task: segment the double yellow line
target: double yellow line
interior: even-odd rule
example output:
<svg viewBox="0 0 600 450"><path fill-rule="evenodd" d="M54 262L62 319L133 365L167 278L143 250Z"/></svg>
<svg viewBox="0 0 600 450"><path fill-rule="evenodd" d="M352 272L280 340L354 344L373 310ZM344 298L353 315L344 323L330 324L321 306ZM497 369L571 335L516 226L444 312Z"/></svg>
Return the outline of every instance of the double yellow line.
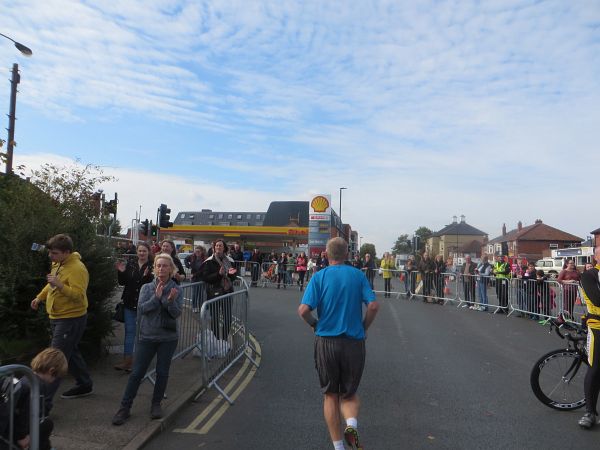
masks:
<svg viewBox="0 0 600 450"><path fill-rule="evenodd" d="M174 432L206 435L224 414L231 405L219 394L186 428L173 429ZM223 390L230 397L232 401L236 400L242 392L248 385L254 376L257 370L256 366L250 363L249 358L244 358L244 363L238 372ZM255 359L258 366L260 366L261 356L261 348L259 343L250 334L250 340L253 344L257 352Z"/></svg>

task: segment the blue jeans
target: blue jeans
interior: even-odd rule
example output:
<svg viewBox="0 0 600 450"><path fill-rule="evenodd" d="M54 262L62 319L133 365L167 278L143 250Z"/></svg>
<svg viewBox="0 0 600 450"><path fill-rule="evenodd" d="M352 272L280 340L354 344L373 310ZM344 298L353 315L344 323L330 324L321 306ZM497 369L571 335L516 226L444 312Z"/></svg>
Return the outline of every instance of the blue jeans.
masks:
<svg viewBox="0 0 600 450"><path fill-rule="evenodd" d="M487 308L488 303L487 282L487 280L479 280L478 282L477 280L479 299L479 303L486 306Z"/></svg>
<svg viewBox="0 0 600 450"><path fill-rule="evenodd" d="M137 312L126 307L124 309L124 326L125 330L124 343L124 356L132 356L134 348L134 344L136 335L136 324Z"/></svg>
<svg viewBox="0 0 600 450"><path fill-rule="evenodd" d="M138 341L136 344L136 349L133 368L126 387L121 403L121 407L131 408L133 401L137 394L140 384L143 379L152 360L156 354L156 380L153 393L152 404L159 404L163 399L168 380L171 360L177 346L177 341L158 342L150 341Z"/></svg>

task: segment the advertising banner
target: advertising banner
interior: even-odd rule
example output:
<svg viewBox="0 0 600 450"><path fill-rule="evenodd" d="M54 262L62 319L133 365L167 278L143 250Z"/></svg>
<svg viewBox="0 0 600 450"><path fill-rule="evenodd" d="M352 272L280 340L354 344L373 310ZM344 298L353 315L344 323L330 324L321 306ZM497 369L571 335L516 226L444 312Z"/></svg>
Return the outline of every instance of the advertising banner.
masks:
<svg viewBox="0 0 600 450"><path fill-rule="evenodd" d="M309 234L308 239L309 253L310 257L318 257L321 252L325 251L326 244L331 235L330 229L331 225L331 194L319 194L312 197L309 206Z"/></svg>

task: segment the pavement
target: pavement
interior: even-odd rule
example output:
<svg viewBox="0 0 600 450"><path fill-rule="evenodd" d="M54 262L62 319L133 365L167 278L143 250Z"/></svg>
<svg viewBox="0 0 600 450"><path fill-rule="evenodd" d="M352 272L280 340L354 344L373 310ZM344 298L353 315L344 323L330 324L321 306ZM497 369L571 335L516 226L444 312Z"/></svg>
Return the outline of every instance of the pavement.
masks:
<svg viewBox="0 0 600 450"><path fill-rule="evenodd" d="M128 373L112 368L116 363L122 360L123 338L123 325L115 323L114 335L108 339L107 355L87 365L94 383L94 393L86 397L68 400L60 398L60 393L75 385L71 376L64 379L54 401L54 407L50 415L55 425L51 441L56 450L105 449L139 449L170 423L177 412L195 397L201 389L201 360L191 354L183 358L172 362L165 400L161 403L166 416L159 420L150 420L150 405L153 387L150 381L146 380L141 385L131 411L131 418L123 426L113 426L111 421L119 406L128 378Z"/></svg>
<svg viewBox="0 0 600 450"><path fill-rule="evenodd" d="M190 355L183 359L174 361L171 367L170 378L165 399L162 404L166 416L160 420L151 420L149 414L153 385L148 381L143 381L131 411L131 417L123 426L112 426L111 419L118 409L128 378L128 374L114 369L113 365L121 360L122 356L115 354L110 354L88 366L94 383L94 392L91 396L75 399L62 399L57 392L51 416L55 424L52 443L56 449L65 450L86 448L91 449L135 449L140 448L157 433L169 424L173 416L199 392L201 387L200 372L200 359ZM62 383L59 393L73 386L73 380L68 377ZM122 336L122 326L117 326L115 336L112 340L115 344ZM112 345L112 350L122 348L121 344Z"/></svg>

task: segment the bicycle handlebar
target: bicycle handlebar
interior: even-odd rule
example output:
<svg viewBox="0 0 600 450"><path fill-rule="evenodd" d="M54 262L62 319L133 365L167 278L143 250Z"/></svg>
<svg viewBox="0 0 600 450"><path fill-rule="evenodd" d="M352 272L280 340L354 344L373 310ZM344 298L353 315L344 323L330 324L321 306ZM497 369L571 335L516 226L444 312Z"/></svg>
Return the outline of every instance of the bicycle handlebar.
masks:
<svg viewBox="0 0 600 450"><path fill-rule="evenodd" d="M567 322L560 318L556 319L553 319L550 321L551 327L550 333L552 331L552 327L554 327L554 330L558 336L562 339L566 339L574 342L581 341L587 338L583 335L587 332L584 328L576 324ZM561 327L571 331L575 332L575 336L569 332L563 333L561 331Z"/></svg>

